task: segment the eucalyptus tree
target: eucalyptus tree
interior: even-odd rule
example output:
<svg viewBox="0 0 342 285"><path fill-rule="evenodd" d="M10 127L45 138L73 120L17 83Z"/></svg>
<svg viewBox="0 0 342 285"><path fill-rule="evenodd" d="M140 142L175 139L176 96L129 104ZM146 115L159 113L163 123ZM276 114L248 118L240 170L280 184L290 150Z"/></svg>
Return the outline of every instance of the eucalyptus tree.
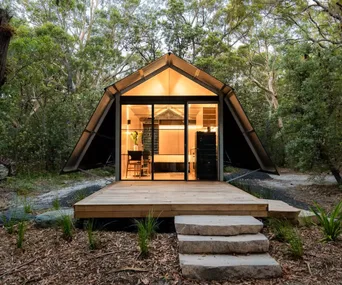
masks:
<svg viewBox="0 0 342 285"><path fill-rule="evenodd" d="M282 101L281 112L285 118L284 125L287 143L286 142L287 159L290 165L295 166L302 170L314 170L323 172L328 168L340 185L342 181L340 172L342 168L342 98L341 94L342 86L342 55L341 51L331 48L322 49L319 47L306 44L298 44L293 47L287 47L283 61L284 75L282 82L282 92L289 95L283 97Z"/></svg>

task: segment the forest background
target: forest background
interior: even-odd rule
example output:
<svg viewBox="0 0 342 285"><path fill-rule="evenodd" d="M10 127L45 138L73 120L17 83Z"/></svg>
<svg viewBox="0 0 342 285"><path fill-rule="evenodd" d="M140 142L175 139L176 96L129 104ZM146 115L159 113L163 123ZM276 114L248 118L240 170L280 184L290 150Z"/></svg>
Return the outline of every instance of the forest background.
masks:
<svg viewBox="0 0 342 285"><path fill-rule="evenodd" d="M104 87L111 84L170 51L181 57L233 87L264 145L278 166L318 173L332 173L338 183L342 184L341 174L342 164L342 1L332 0L296 0L292 1L272 0L171 0L167 1L111 0L2 0L0 8L0 159L15 162L18 173L43 172L58 172L68 157L102 94Z"/></svg>

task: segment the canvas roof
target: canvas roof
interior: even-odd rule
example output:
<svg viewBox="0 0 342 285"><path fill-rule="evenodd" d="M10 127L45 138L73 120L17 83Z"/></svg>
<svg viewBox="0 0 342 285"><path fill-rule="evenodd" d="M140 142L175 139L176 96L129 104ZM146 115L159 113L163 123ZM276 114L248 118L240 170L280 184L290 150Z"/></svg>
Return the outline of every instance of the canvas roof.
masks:
<svg viewBox="0 0 342 285"><path fill-rule="evenodd" d="M230 138L225 134L225 152L229 158L231 164L235 166L253 169L259 168L263 171L277 174L277 170L263 146L245 113L235 93L233 88L229 86L172 53L168 53L151 63L128 76L105 88L105 92L62 171L62 173L92 168L110 163L114 163L114 149L121 144L115 141L115 130L113 126L115 119L115 106L114 102L117 95L130 95L130 91L166 70L170 69L182 75L206 89L209 96L212 93L218 96L223 96L225 104L225 114L224 119L230 121L227 125L232 131L235 130L235 134ZM241 147L241 152L237 154L237 148ZM225 128L225 133L230 130Z"/></svg>

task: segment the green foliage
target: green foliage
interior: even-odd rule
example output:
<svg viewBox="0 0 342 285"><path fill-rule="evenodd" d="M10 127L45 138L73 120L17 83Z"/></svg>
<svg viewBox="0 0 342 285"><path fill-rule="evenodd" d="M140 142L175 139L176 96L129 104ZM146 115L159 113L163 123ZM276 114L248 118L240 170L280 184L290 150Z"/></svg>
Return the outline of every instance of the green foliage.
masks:
<svg viewBox="0 0 342 285"><path fill-rule="evenodd" d="M70 241L72 240L74 228L72 218L68 215L66 215L62 214L59 222L62 232L62 236L66 241Z"/></svg>
<svg viewBox="0 0 342 285"><path fill-rule="evenodd" d="M56 196L54 200L53 198L52 205L54 210L59 210L60 208L60 202L58 196Z"/></svg>
<svg viewBox="0 0 342 285"><path fill-rule="evenodd" d="M292 257L296 259L301 258L302 258L304 253L303 244L302 240L299 233L297 229L294 229L291 233L287 240L289 244L289 250Z"/></svg>
<svg viewBox="0 0 342 285"><path fill-rule="evenodd" d="M148 242L155 236L157 228L158 228L159 224L157 220L158 219L154 217L153 212L154 211L150 211L146 218L142 220L136 220L136 224L138 231L138 240L139 246L141 253L142 256L146 257L148 253Z"/></svg>
<svg viewBox="0 0 342 285"><path fill-rule="evenodd" d="M17 248L22 248L24 239L24 237L26 229L26 225L24 221L20 221L22 222L19 222L18 227L17 244Z"/></svg>
<svg viewBox="0 0 342 285"><path fill-rule="evenodd" d="M148 239L150 240L154 237L159 226L159 224L157 220L158 219L154 217L154 215L153 211L149 211L149 213L147 217L145 219L143 223L144 226L147 234Z"/></svg>
<svg viewBox="0 0 342 285"><path fill-rule="evenodd" d="M286 71L283 79L283 83L284 92L292 94L283 98L281 112L286 119L284 128L286 131L286 146L287 160L290 165L302 170L316 170L321 171L328 169L337 174L341 165L342 149L342 122L341 117L342 103L340 92L342 85L342 67L340 63L342 60L342 53L333 49L327 49L323 50L304 44L287 48L283 63Z"/></svg>
<svg viewBox="0 0 342 285"><path fill-rule="evenodd" d="M33 207L30 201L25 197L23 202L24 212L27 214L33 213Z"/></svg>
<svg viewBox="0 0 342 285"><path fill-rule="evenodd" d="M145 225L143 221L136 221L136 223L138 230L138 244L140 249L140 253L142 257L146 257L147 256L149 251L148 244L149 236L146 229Z"/></svg>
<svg viewBox="0 0 342 285"><path fill-rule="evenodd" d="M289 252L293 258L297 259L302 257L304 253L302 240L298 231L289 221L285 220L274 219L270 219L268 222L269 227L270 227L272 232L277 240L279 241L288 243L289 247Z"/></svg>
<svg viewBox="0 0 342 285"><path fill-rule="evenodd" d="M324 237L322 240L324 242L335 241L339 237L342 232L341 221L342 223L342 202L341 200L330 213L328 213L320 206L316 203L315 202L315 207L310 208L313 211L317 218L321 227Z"/></svg>
<svg viewBox="0 0 342 285"><path fill-rule="evenodd" d="M280 219L269 219L268 224L271 229L272 233L273 233L276 240L283 242L285 242L289 240L291 236L293 230L293 226L289 221Z"/></svg>
<svg viewBox="0 0 342 285"><path fill-rule="evenodd" d="M14 219L11 217L6 217L6 216L4 213L2 216L2 220L4 227L8 234L13 234L14 230L14 225L16 224Z"/></svg>
<svg viewBox="0 0 342 285"><path fill-rule="evenodd" d="M88 220L86 224L86 226L88 241L89 249L92 250L94 250L98 248L99 246L99 242L96 237L93 230L94 226L94 220Z"/></svg>

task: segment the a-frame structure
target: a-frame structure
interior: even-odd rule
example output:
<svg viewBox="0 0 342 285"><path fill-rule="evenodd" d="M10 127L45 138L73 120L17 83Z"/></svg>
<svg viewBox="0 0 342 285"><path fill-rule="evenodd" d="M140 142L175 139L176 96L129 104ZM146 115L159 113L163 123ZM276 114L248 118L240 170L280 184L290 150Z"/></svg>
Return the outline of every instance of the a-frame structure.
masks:
<svg viewBox="0 0 342 285"><path fill-rule="evenodd" d="M194 66L172 53L168 53L146 66L117 82L105 88L104 94L64 167L62 173L93 168L110 164L115 165L117 181L124 179L123 170L127 163L123 163L123 158L129 147L123 150L122 146L125 142L123 136L129 132L123 130L130 127L131 121L126 115L123 106L148 106L139 109L142 132L147 133L147 123L152 129L153 134L157 132L157 112L161 113L165 111L157 111L157 106L171 106L166 112L170 114L174 112L176 118L180 113L184 118L182 127L178 126L180 120L174 120L169 125L177 125L177 130L182 129L182 140L184 139L184 150L172 156L177 163L177 169L184 171L185 175L181 180L188 180L189 167L192 161L189 144L193 120L189 107L202 104L214 104L216 109L216 125L204 124L205 115L202 115L201 127L216 134L216 147L215 170L217 174L213 180L223 180L224 163L237 167L254 170L259 169L264 172L277 173L277 169L269 157L244 111L235 93L233 88ZM159 153L152 149L157 143L157 136L153 135L151 139L153 143L150 147L150 162L152 161L152 181L154 171L166 165L161 165L162 153L158 159L153 157ZM159 121L161 127L166 121ZM210 112L210 108L205 107L205 111ZM178 109L172 106L182 106ZM179 159L180 154L185 157ZM197 160L197 169L200 164ZM182 115L179 110L184 110ZM140 146L141 152L145 151ZM147 143L145 138L145 149ZM184 165L179 168L179 164Z"/></svg>

